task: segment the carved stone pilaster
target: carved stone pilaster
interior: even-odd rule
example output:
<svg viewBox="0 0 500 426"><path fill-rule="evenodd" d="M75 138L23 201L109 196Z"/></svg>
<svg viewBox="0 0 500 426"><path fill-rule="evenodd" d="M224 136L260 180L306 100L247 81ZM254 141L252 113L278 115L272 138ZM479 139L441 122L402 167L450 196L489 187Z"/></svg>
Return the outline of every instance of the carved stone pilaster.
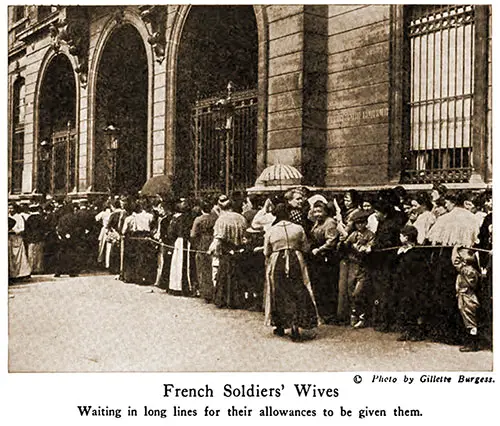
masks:
<svg viewBox="0 0 500 426"><path fill-rule="evenodd" d="M50 25L49 29L51 37L51 44L53 49L58 52L62 45L66 45L70 54L75 58L77 64L75 71L79 76L80 82L83 87L87 86L88 72L89 33L89 23L87 17L87 13L85 9L80 7L67 7L64 15L59 17L57 21Z"/></svg>
<svg viewBox="0 0 500 426"><path fill-rule="evenodd" d="M141 17L143 21L149 24L148 29L150 34L148 38L148 42L153 48L157 62L161 64L165 58L166 46L166 39L165 35L166 29L167 6L156 5L158 6L139 6L141 13Z"/></svg>

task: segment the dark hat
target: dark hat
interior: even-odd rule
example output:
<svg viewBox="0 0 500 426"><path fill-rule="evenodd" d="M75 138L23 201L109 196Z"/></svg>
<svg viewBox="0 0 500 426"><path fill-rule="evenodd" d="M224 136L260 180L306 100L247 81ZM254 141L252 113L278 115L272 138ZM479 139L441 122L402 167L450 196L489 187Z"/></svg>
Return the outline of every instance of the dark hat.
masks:
<svg viewBox="0 0 500 426"><path fill-rule="evenodd" d="M444 184L440 184L434 183L432 187L432 190L434 190L438 192L441 196L445 195L447 193L448 189Z"/></svg>
<svg viewBox="0 0 500 426"><path fill-rule="evenodd" d="M406 225L401 229L400 233L405 236L412 242L417 242L418 234L418 230L412 225Z"/></svg>
<svg viewBox="0 0 500 426"><path fill-rule="evenodd" d="M367 221L371 213L366 211L360 210L359 210L355 212L351 217L352 222L354 223Z"/></svg>
<svg viewBox="0 0 500 426"><path fill-rule="evenodd" d="M226 208L231 204L231 200L224 194L223 194L219 196L217 204L222 208Z"/></svg>
<svg viewBox="0 0 500 426"><path fill-rule="evenodd" d="M402 186L400 185L395 187L394 186L393 190L398 196L402 198L406 197L407 193L406 189Z"/></svg>
<svg viewBox="0 0 500 426"><path fill-rule="evenodd" d="M459 203L463 203L463 199L460 197L458 192L454 190L450 190L446 192L443 197L444 199L450 201L455 204Z"/></svg>
<svg viewBox="0 0 500 426"><path fill-rule="evenodd" d="M426 206L430 211L432 208L432 201L431 197L429 193L425 191L420 191L418 192L417 192L414 198L417 202L418 204Z"/></svg>

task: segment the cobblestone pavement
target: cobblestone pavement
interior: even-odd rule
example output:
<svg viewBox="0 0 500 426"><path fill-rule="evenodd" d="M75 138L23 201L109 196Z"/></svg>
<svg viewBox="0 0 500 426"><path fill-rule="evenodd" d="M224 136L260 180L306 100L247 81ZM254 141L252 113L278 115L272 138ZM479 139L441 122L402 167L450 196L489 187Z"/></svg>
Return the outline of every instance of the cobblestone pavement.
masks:
<svg viewBox="0 0 500 426"><path fill-rule="evenodd" d="M323 325L318 328L316 339L299 343L274 336L271 329L263 324L263 314L258 312L218 309L199 299L179 297L151 291L151 287L123 283L108 275L94 275L71 278L34 277L28 282L9 286L9 372L62 372L127 371L131 372L194 371L436 371L491 371L493 361L492 352L460 353L458 347L431 342L398 342L396 334L379 333L370 328L358 330L335 326Z"/></svg>

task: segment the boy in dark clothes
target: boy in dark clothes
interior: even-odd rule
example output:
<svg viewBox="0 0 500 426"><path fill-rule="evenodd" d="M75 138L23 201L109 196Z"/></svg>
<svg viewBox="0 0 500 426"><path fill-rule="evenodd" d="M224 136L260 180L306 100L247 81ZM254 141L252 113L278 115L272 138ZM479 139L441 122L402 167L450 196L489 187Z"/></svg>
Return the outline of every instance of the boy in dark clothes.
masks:
<svg viewBox="0 0 500 426"><path fill-rule="evenodd" d="M392 304L392 297L393 289L392 280L396 255L395 250L385 251L381 251L391 247L396 247L400 245L400 232L407 220L405 215L401 210L396 210L395 205L399 200L390 192L386 193L381 191L376 207L379 212L379 222L373 245L374 252L370 257L370 263L373 291L373 316L372 323L377 331L386 332L394 330L395 326L395 317L394 319L395 308Z"/></svg>
<svg viewBox="0 0 500 426"><path fill-rule="evenodd" d="M418 230L414 227L410 225L405 225L400 232L400 241L402 246L398 249L394 267L393 288L393 306L397 307L396 321L403 334L397 339L400 341L418 341L424 339L424 334L422 329L426 306L428 281L431 276L425 251L416 247L418 234Z"/></svg>

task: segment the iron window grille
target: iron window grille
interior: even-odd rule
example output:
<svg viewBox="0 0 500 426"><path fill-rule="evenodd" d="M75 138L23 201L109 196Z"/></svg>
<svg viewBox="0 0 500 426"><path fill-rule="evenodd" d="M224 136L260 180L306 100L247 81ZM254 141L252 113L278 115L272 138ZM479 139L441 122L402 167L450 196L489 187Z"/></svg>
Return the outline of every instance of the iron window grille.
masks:
<svg viewBox="0 0 500 426"><path fill-rule="evenodd" d="M473 127L472 123L474 100L474 90L475 8L470 5L454 5L448 6L421 5L405 7L406 42L408 55L407 62L410 73L408 80L408 94L406 107L408 130L408 144L405 158L403 178L406 183L459 182L469 182L472 170Z"/></svg>

